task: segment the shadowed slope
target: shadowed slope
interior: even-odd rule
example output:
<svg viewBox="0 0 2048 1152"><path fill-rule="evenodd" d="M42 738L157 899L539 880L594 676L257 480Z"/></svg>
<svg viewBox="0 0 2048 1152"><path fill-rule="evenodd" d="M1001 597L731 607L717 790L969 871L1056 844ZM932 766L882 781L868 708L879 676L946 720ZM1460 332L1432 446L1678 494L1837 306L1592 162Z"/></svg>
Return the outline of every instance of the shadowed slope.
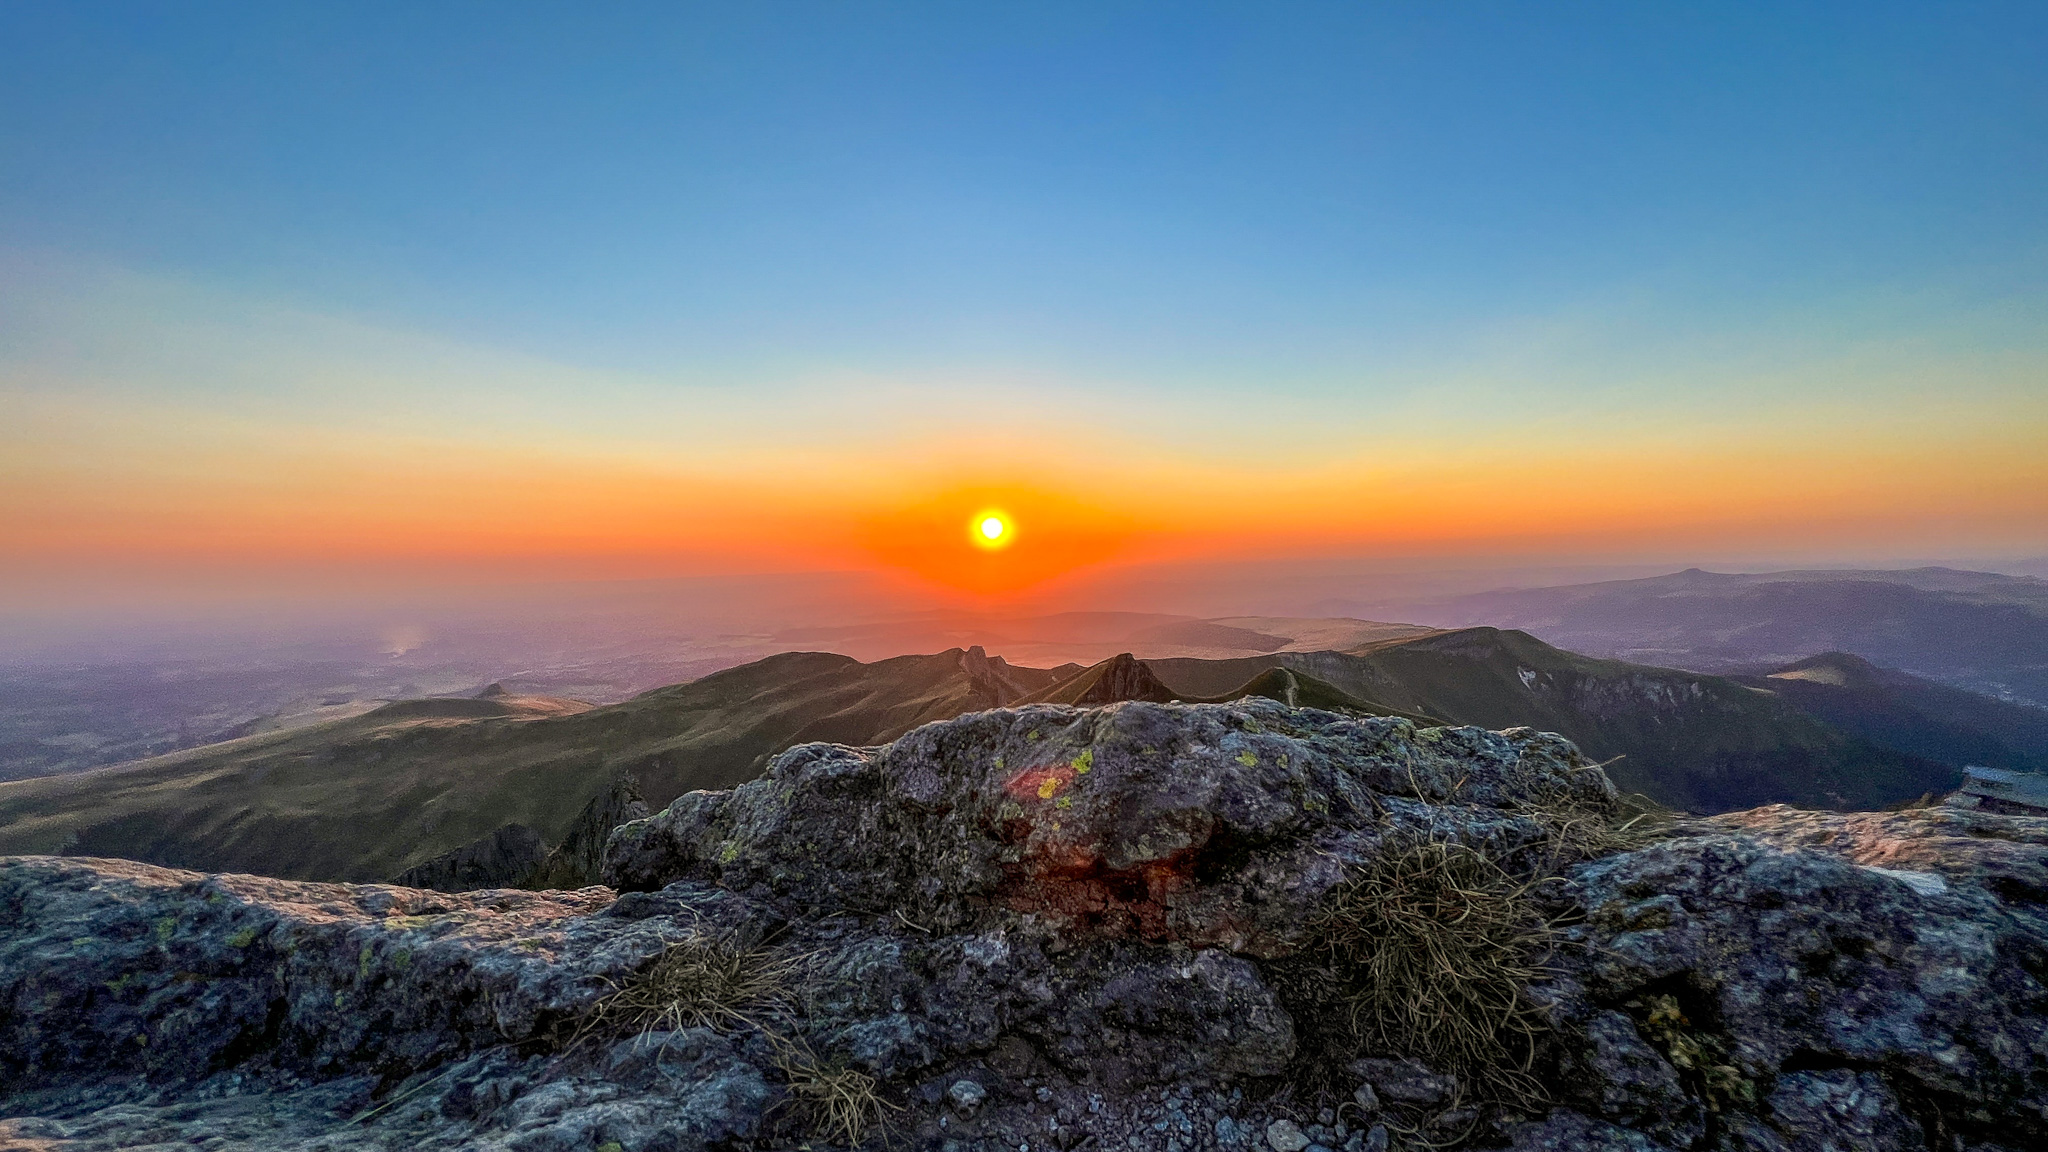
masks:
<svg viewBox="0 0 2048 1152"><path fill-rule="evenodd" d="M1261 672L1233 691L1214 698L1207 698L1205 702L1227 702L1256 696L1276 700L1293 707L1307 707L1330 711L1386 716L1402 716L1423 724L1441 724L1440 719L1413 712L1407 712L1356 697L1317 677L1285 667L1274 667Z"/></svg>
<svg viewBox="0 0 2048 1152"><path fill-rule="evenodd" d="M1955 766L1974 764L2026 771L2048 771L2048 709L2013 704L1875 665L1855 655L1831 651L1759 675L1735 677L1742 683L1777 694L1806 711L1846 731L1887 746Z"/></svg>

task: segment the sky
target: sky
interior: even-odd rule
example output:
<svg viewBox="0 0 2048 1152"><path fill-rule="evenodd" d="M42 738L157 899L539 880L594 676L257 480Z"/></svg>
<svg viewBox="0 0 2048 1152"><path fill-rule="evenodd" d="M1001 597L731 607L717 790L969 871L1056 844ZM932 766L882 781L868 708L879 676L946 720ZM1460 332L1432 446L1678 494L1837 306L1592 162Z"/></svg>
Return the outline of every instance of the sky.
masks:
<svg viewBox="0 0 2048 1152"><path fill-rule="evenodd" d="M0 4L0 566L7 595L63 596L82 587L596 579L816 572L868 574L930 597L1001 601L1122 567L1492 557L1642 565L1734 558L1774 564L2048 556L2048 8L2038 4L350 4L81 4ZM992 509L1006 520L1007 547L976 548L969 528Z"/></svg>

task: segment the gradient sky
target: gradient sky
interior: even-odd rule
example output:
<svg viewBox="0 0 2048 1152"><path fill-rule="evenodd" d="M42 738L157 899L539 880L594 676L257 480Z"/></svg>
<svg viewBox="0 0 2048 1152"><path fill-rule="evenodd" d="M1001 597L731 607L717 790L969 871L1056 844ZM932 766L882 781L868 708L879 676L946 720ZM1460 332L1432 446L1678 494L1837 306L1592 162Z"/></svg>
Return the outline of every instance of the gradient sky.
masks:
<svg viewBox="0 0 2048 1152"><path fill-rule="evenodd" d="M1623 559L1747 556L1816 561L2048 552L2048 6L1842 4L356 4L0 5L0 565L45 582L215 572L450 571L559 577L853 569L907 573L938 588L1009 592L1099 564L1332 555L1535 554ZM967 518L989 505L1016 517L1016 546L985 554L966 540Z"/></svg>

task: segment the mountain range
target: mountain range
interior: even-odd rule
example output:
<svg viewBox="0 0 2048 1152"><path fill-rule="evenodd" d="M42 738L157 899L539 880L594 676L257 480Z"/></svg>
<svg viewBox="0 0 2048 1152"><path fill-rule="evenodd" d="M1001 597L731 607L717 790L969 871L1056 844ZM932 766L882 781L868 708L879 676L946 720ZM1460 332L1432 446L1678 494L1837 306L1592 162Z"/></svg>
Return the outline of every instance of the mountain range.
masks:
<svg viewBox="0 0 2048 1152"><path fill-rule="evenodd" d="M1833 570L1719 574L1695 568L1653 578L1489 592L1400 605L1404 618L1450 627L1484 624L1520 629L1570 651L1701 671L1753 670L1827 652L1849 652L1882 666L2006 700L2048 707L2048 579L1938 568L1883 571Z"/></svg>
<svg viewBox="0 0 2048 1152"><path fill-rule="evenodd" d="M513 844L530 853L604 832L602 814L642 800L656 810L687 790L728 787L756 775L776 751L806 741L877 745L922 724L986 708L1034 701L1091 705L1126 699L1216 700L1259 694L1294 704L1491 728L1526 726L1562 733L1602 762L1620 786L1677 809L1721 811L1780 801L1816 807L1880 807L1952 787L1962 762L2034 763L2045 743L2034 711L1840 659L1730 678L1575 655L1518 631L1484 627L1398 635L1339 651L1276 651L1225 659L1120 657L1088 666L1018 667L977 647L863 663L843 654L784 653L607 705L494 691L481 698L401 701L363 713L92 772L0 784L0 852L118 856L167 865L305 879L388 880L409 869L450 869Z"/></svg>

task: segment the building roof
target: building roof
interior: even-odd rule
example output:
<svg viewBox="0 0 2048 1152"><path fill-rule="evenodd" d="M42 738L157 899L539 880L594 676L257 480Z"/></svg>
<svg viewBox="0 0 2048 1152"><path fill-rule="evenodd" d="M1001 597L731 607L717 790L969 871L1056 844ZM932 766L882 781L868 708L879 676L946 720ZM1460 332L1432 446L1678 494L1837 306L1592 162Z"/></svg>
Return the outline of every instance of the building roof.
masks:
<svg viewBox="0 0 2048 1152"><path fill-rule="evenodd" d="M1966 766L1959 791L1969 795L2005 801L2048 810L2048 774L2016 771L1979 766Z"/></svg>

